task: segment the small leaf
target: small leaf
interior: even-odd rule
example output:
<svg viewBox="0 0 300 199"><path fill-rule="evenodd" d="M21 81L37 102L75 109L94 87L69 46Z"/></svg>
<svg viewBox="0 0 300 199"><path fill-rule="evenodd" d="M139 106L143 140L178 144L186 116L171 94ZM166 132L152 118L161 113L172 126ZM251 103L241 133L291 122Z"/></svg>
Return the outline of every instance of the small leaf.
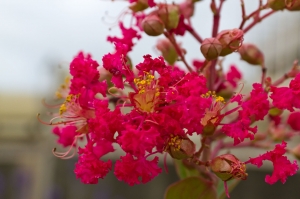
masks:
<svg viewBox="0 0 300 199"><path fill-rule="evenodd" d="M225 189L224 186L224 182L221 180L218 181L217 189L218 199L225 199L226 197ZM228 189L229 194L239 183L242 180L234 179L233 180L227 181Z"/></svg>
<svg viewBox="0 0 300 199"><path fill-rule="evenodd" d="M212 182L210 182L200 177L189 177L175 183L174 183L167 188L164 199L215 199L217 198L217 194Z"/></svg>
<svg viewBox="0 0 300 199"><path fill-rule="evenodd" d="M184 179L188 177L195 176L199 176L199 173L197 169L187 166L183 161L186 161L184 160L178 160L174 159L175 168L178 175L180 179Z"/></svg>

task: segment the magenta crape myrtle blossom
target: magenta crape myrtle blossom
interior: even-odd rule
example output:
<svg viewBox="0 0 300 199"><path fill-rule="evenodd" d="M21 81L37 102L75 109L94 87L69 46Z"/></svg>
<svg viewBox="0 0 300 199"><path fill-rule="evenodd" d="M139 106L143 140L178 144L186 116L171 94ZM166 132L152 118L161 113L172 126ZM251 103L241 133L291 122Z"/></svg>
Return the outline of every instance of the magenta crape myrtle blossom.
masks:
<svg viewBox="0 0 300 199"><path fill-rule="evenodd" d="M159 164L161 153L174 159L174 163L182 172L177 173L182 179L168 188L165 194L165 199L177 199L176 190L185 190L184 198L215 198L222 193L217 193L216 188L218 182L224 183L225 190L223 194L229 197L228 181L246 180L248 175L246 171L247 163L261 167L264 161L271 161L273 165L272 175L266 175L265 182L272 185L278 181L283 183L299 169L297 162L288 160L286 154L290 153L299 159L300 155L299 145L290 150L286 141L299 134L300 127L298 123L300 103L300 72L298 62L294 62L291 70L276 81L267 76L263 53L253 44L243 44L244 35L258 23L278 10L285 9L293 11L300 10L297 2L287 4L289 1L269 0L247 16L245 9L245 3L241 0L242 19L240 26L233 29L219 30L220 16L224 0L216 1L212 0L210 8L213 14L213 26L212 35L204 40L195 30L191 22L194 12L194 5L202 1L186 0L178 4L159 3L152 0L133 0L128 2L128 10L120 16L131 15L131 20L129 24L119 19L120 36L108 36L107 40L114 46L114 50L103 55L101 62L95 61L89 53L79 52L70 63L70 75L56 93L57 99L63 99L58 111L48 123L37 117L42 123L54 126L53 132L58 138L57 142L68 149L64 152L59 152L53 149L53 154L63 159L71 158L78 154L78 160L74 170L76 177L86 184L95 184L112 171L117 179L131 185L149 182L163 171ZM243 80L238 64L231 64L228 71L223 70L222 58L236 52L240 54L242 60L261 68L261 81L252 83L251 91L245 94ZM133 64L130 58L137 42L150 36L160 35L166 37L157 47L163 56L153 56L145 54L142 62ZM199 57L188 60L184 57L187 52L177 41L177 37L189 34L199 43ZM257 157L252 157L244 163L232 153L222 153L224 149L252 147L268 150ZM109 153L113 153L117 150L122 150L123 154L116 161L103 157ZM258 121L268 121L270 125L268 131L262 131L256 123ZM290 85L282 88L280 84L291 77ZM260 14L261 10L269 10L265 15ZM286 119L283 112L291 112ZM201 193L194 192L198 186ZM190 139L193 135L200 139ZM79 146L79 142L85 143Z"/></svg>

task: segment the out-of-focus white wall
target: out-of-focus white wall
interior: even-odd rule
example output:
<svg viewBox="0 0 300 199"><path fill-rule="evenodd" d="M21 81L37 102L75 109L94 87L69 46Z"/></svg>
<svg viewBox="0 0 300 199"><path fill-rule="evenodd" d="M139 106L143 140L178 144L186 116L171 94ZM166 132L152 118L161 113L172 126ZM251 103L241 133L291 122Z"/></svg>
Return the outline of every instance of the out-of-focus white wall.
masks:
<svg viewBox="0 0 300 199"><path fill-rule="evenodd" d="M59 81L57 77L60 70L58 66L62 66L66 71L70 60L81 50L91 53L100 64L102 56L113 49L113 45L106 41L106 36L119 34L118 27L112 25L117 23L117 15L126 8L127 3L120 1L115 2L95 0L61 0L45 1L29 0L25 1L19 0L1 0L0 5L0 75L0 93L14 93L34 95L46 95L54 90L53 86ZM245 37L245 42L252 42L259 46L266 55L267 65L273 72L288 65L294 58L299 58L299 49L300 13L283 11L275 14L251 30ZM194 26L203 38L210 37L212 25L212 15L209 8L210 1L204 0L197 4L195 15L192 22ZM239 27L241 13L239 0L233 0L224 2L220 30ZM143 37L134 49L134 51L130 54L135 64L141 61L144 54L159 55L152 50L157 38ZM249 66L245 63L239 61L239 55L235 53L226 57L224 64L225 68L235 62L245 74L246 80L250 82L260 69ZM199 48L199 44L188 34L183 38L179 38L187 52L187 58L189 62L195 58L202 58ZM256 1L245 1L248 14L259 5Z"/></svg>

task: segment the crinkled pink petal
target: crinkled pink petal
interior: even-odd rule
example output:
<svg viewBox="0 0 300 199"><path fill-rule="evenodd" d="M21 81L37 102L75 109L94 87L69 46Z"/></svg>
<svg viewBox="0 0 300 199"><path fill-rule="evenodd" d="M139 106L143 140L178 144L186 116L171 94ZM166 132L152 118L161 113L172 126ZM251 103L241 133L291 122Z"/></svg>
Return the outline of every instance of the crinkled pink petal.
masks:
<svg viewBox="0 0 300 199"><path fill-rule="evenodd" d="M204 66L205 60L199 60L195 59L194 61L193 59L192 65L198 70L202 68Z"/></svg>
<svg viewBox="0 0 300 199"><path fill-rule="evenodd" d="M242 75L235 65L231 65L229 70L226 75L226 80L231 84L233 88L236 88L237 87L237 83L240 79L241 81Z"/></svg>
<svg viewBox="0 0 300 199"><path fill-rule="evenodd" d="M72 145L74 141L75 137L77 134L77 127L75 126L66 126L62 127L57 127L53 128L53 133L59 136L59 139L56 141L61 144L65 147Z"/></svg>
<svg viewBox="0 0 300 199"><path fill-rule="evenodd" d="M196 73L188 73L177 87L176 87L180 95L181 95L184 97L188 97L192 95L195 96L201 96L201 95L206 93L208 90L206 86L206 78L203 76Z"/></svg>
<svg viewBox="0 0 300 199"><path fill-rule="evenodd" d="M155 4L154 0L148 0L148 3L149 7L153 7L156 6L156 2Z"/></svg>
<svg viewBox="0 0 300 199"><path fill-rule="evenodd" d="M98 183L98 179L101 178L103 179L111 169L112 167L112 163L110 159L109 161L105 162L101 160L94 154L93 147L93 143L89 142L88 143L85 148L79 148L79 159L75 166L75 170L74 171L76 175L77 178L80 178L83 183L88 184L94 184Z"/></svg>
<svg viewBox="0 0 300 199"><path fill-rule="evenodd" d="M251 126L250 128L251 122L249 118L242 118L237 121L237 122L230 124L226 124L222 127L222 131L228 136L233 138L234 140L234 145L236 145L244 141L245 138L250 138L248 139L252 140L254 139L254 135L257 131L257 127L256 126L252 128Z"/></svg>
<svg viewBox="0 0 300 199"><path fill-rule="evenodd" d="M158 175L162 170L157 165L158 161L158 157L155 157L153 160L149 161L144 157L141 157L135 160L131 154L125 154L127 155L121 157L121 160L117 160L115 165L115 169L114 173L117 178L121 181L125 181L127 183L132 186L136 184L140 184L140 182L139 178L141 178L142 183L146 183L148 182Z"/></svg>
<svg viewBox="0 0 300 199"><path fill-rule="evenodd" d="M151 128L147 130L142 129L138 130L129 126L127 126L125 130L121 132L121 136L118 137L118 142L122 148L125 152L130 153L136 156L144 156L146 152L152 152L152 149L156 146L157 142L158 139L160 135L158 131L154 128Z"/></svg>
<svg viewBox="0 0 300 199"><path fill-rule="evenodd" d="M142 179L142 183L146 183L150 181L160 173L161 173L162 169L157 166L159 158L156 156L153 160L149 161L144 158L140 158L138 161L137 167L137 171L141 177Z"/></svg>
<svg viewBox="0 0 300 199"><path fill-rule="evenodd" d="M300 74L299 74L290 82L289 87L289 89L290 87L295 95L299 95L300 93Z"/></svg>
<svg viewBox="0 0 300 199"><path fill-rule="evenodd" d="M133 157L132 155L128 154L124 155L126 156L121 156L121 160L117 160L115 164L114 173L118 180L123 181L124 181L131 186L135 185L136 184L140 184L139 177L139 175L136 170L137 166L137 162Z"/></svg>
<svg viewBox="0 0 300 199"><path fill-rule="evenodd" d="M293 97L294 99L293 93L291 89L287 87L281 87L279 88L275 87L271 87L271 91L272 93L270 96L270 97L273 101L273 105L278 108L281 109L287 109L290 111L294 111L293 106Z"/></svg>
<svg viewBox="0 0 300 199"><path fill-rule="evenodd" d="M169 70L171 68L166 65L164 60L163 57L154 58L154 60L151 55L148 54L143 56L144 60L143 62L139 63L136 67L139 71L139 75L143 75L144 73L145 72L156 71L160 74L164 72L167 68L168 72Z"/></svg>
<svg viewBox="0 0 300 199"><path fill-rule="evenodd" d="M130 51L131 51L134 45L134 39L140 39L141 37L141 35L135 29L131 28L125 28L124 24L122 22L118 24L122 32L122 37L114 37L108 36L106 40L112 43L117 43L122 44L127 46L127 50L125 54L125 56Z"/></svg>
<svg viewBox="0 0 300 199"><path fill-rule="evenodd" d="M272 151L267 152L255 158L251 158L246 162L244 163L250 163L256 165L258 168L262 166L264 160L268 160L272 162L273 164L274 169L272 175L267 175L265 179L266 182L270 184L274 184L275 183L279 180L283 183L285 183L288 176L291 176L295 174L299 168L297 163L295 160L292 164L284 155L286 152L286 142L282 141L282 144L278 144L276 145L274 150Z"/></svg>
<svg viewBox="0 0 300 199"><path fill-rule="evenodd" d="M252 94L251 95L250 99L243 103L242 106L243 110L240 111L240 115L243 117L254 117L255 120L263 120L266 115L268 114L269 110L269 106L268 95L264 90L262 87L262 85L258 83L254 83L256 84L253 84L253 89L250 94Z"/></svg>
<svg viewBox="0 0 300 199"><path fill-rule="evenodd" d="M97 157L99 158L105 155L110 152L114 152L114 148L113 147L112 142L104 139L100 140L95 140L96 144L97 145L93 146L93 152L96 156Z"/></svg>

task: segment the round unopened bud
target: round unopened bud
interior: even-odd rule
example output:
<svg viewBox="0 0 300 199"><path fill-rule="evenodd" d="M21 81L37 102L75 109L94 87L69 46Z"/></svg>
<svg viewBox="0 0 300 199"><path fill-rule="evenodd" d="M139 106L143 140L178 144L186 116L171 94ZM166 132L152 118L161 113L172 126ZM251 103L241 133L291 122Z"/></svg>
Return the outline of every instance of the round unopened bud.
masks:
<svg viewBox="0 0 300 199"><path fill-rule="evenodd" d="M179 9L177 5L173 5L166 4L162 5L161 6L157 12L158 16L163 22L167 30L173 29L177 27L179 22L180 16Z"/></svg>
<svg viewBox="0 0 300 199"><path fill-rule="evenodd" d="M208 38L204 39L201 45L200 49L204 57L208 60L212 60L217 59L221 52L223 48L221 43L215 38Z"/></svg>
<svg viewBox="0 0 300 199"><path fill-rule="evenodd" d="M255 45L251 44L245 44L245 43L239 48L239 52L241 56L241 59L249 63L249 64L256 65L263 65L264 63L264 56L263 54Z"/></svg>
<svg viewBox="0 0 300 199"><path fill-rule="evenodd" d="M300 144L298 145L291 150L291 152L299 161L300 159Z"/></svg>
<svg viewBox="0 0 300 199"><path fill-rule="evenodd" d="M178 55L175 48L171 42L167 39L163 38L165 39L159 39L157 42L156 47L162 54L162 55L167 62L171 65L172 65L177 61Z"/></svg>
<svg viewBox="0 0 300 199"><path fill-rule="evenodd" d="M172 158L182 160L180 159L184 159L192 157L195 151L195 144L188 138L181 138L177 136L174 136L173 138L172 136L167 144L168 144L166 151L170 154Z"/></svg>
<svg viewBox="0 0 300 199"><path fill-rule="evenodd" d="M244 180L246 180L248 175L246 172L246 168L245 163L242 162L232 154L223 154L225 155L218 156L211 161L210 166L211 169L221 180L226 181L230 180L234 178Z"/></svg>
<svg viewBox="0 0 300 199"><path fill-rule="evenodd" d="M244 32L242 30L238 29L233 29L231 30L225 30L220 32L217 36L217 38L222 45L222 50L220 54L220 56L225 56L233 52L238 50L241 46L243 41Z"/></svg>
<svg viewBox="0 0 300 199"><path fill-rule="evenodd" d="M283 10L285 8L286 4L285 5L285 0L268 0L268 5L271 9L276 10Z"/></svg>
<svg viewBox="0 0 300 199"><path fill-rule="evenodd" d="M164 24L160 18L156 15L150 15L146 17L145 18L142 22L142 27L145 33L150 36L157 36L163 33L164 31Z"/></svg>

